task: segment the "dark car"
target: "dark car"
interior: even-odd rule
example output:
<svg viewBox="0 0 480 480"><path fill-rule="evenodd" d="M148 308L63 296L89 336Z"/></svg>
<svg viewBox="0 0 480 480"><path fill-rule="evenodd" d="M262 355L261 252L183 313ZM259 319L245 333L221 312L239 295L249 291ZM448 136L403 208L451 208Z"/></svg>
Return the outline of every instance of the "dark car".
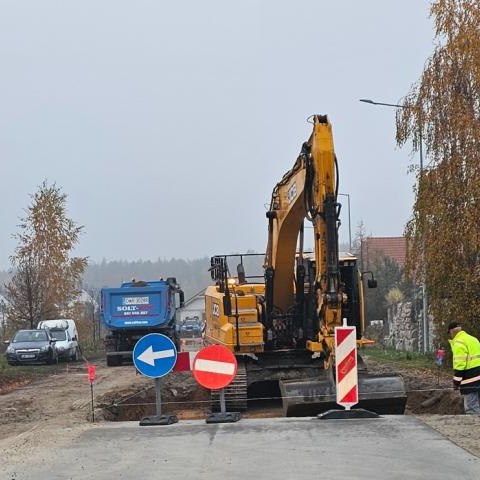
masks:
<svg viewBox="0 0 480 480"><path fill-rule="evenodd" d="M56 340L52 337L48 329L43 329L39 330L18 330L7 348L6 353L7 362L11 365L16 365L22 363L45 363L50 364L57 361L57 351L55 347Z"/></svg>
<svg viewBox="0 0 480 480"><path fill-rule="evenodd" d="M202 325L198 317L196 316L194 317L188 317L181 323L179 327L179 331L180 337L202 337Z"/></svg>

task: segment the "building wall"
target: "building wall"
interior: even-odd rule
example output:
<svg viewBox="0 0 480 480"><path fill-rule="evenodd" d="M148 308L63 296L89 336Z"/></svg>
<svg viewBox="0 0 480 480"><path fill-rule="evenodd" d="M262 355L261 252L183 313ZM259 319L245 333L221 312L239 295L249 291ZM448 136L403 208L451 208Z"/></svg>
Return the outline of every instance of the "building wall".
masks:
<svg viewBox="0 0 480 480"><path fill-rule="evenodd" d="M190 300L183 308L177 310L177 321L181 322L188 317L198 316L198 317L203 323L206 320L205 315L205 304L204 306L205 301L203 295Z"/></svg>

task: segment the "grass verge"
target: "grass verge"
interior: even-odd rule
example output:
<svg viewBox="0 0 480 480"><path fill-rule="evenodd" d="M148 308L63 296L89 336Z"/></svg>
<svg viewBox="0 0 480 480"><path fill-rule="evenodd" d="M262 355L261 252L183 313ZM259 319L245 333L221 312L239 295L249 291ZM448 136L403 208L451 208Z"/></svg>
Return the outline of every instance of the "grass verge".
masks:
<svg viewBox="0 0 480 480"><path fill-rule="evenodd" d="M363 356L380 362L384 362L400 364L404 367L409 368L416 368L429 369L433 371L438 371L439 367L442 371L448 371L449 367L445 363L440 367L436 363L436 358L434 352L429 352L425 354L417 352L408 352L379 347L366 347L359 350L359 353Z"/></svg>
<svg viewBox="0 0 480 480"><path fill-rule="evenodd" d="M24 364L13 366L7 364L5 353L0 353L0 394L8 391L17 384L25 384L37 378L49 375L54 374L65 369L66 362L62 361L57 364L50 365L38 364ZM84 358L88 361L95 361L104 358L105 354L103 350L97 349L89 348L84 350ZM76 363L70 365L80 365L84 363L83 359Z"/></svg>

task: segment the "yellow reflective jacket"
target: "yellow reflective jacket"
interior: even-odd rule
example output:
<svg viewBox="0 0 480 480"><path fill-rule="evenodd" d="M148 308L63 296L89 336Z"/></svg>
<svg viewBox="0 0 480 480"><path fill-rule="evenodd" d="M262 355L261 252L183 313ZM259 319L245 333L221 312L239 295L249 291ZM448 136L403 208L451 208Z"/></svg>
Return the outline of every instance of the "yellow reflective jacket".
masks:
<svg viewBox="0 0 480 480"><path fill-rule="evenodd" d="M453 380L456 385L460 387L460 392L463 394L480 390L480 343L478 339L464 331L459 331L452 340L449 340L453 355L453 361L454 375Z"/></svg>

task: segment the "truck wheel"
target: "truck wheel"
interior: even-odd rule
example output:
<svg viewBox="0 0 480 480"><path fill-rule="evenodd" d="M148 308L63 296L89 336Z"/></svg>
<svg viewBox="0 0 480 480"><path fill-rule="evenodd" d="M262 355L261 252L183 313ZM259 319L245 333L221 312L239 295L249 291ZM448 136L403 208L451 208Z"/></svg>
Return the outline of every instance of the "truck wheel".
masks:
<svg viewBox="0 0 480 480"><path fill-rule="evenodd" d="M119 355L108 355L106 358L106 360L107 366L111 367L120 366L121 364L121 356Z"/></svg>

